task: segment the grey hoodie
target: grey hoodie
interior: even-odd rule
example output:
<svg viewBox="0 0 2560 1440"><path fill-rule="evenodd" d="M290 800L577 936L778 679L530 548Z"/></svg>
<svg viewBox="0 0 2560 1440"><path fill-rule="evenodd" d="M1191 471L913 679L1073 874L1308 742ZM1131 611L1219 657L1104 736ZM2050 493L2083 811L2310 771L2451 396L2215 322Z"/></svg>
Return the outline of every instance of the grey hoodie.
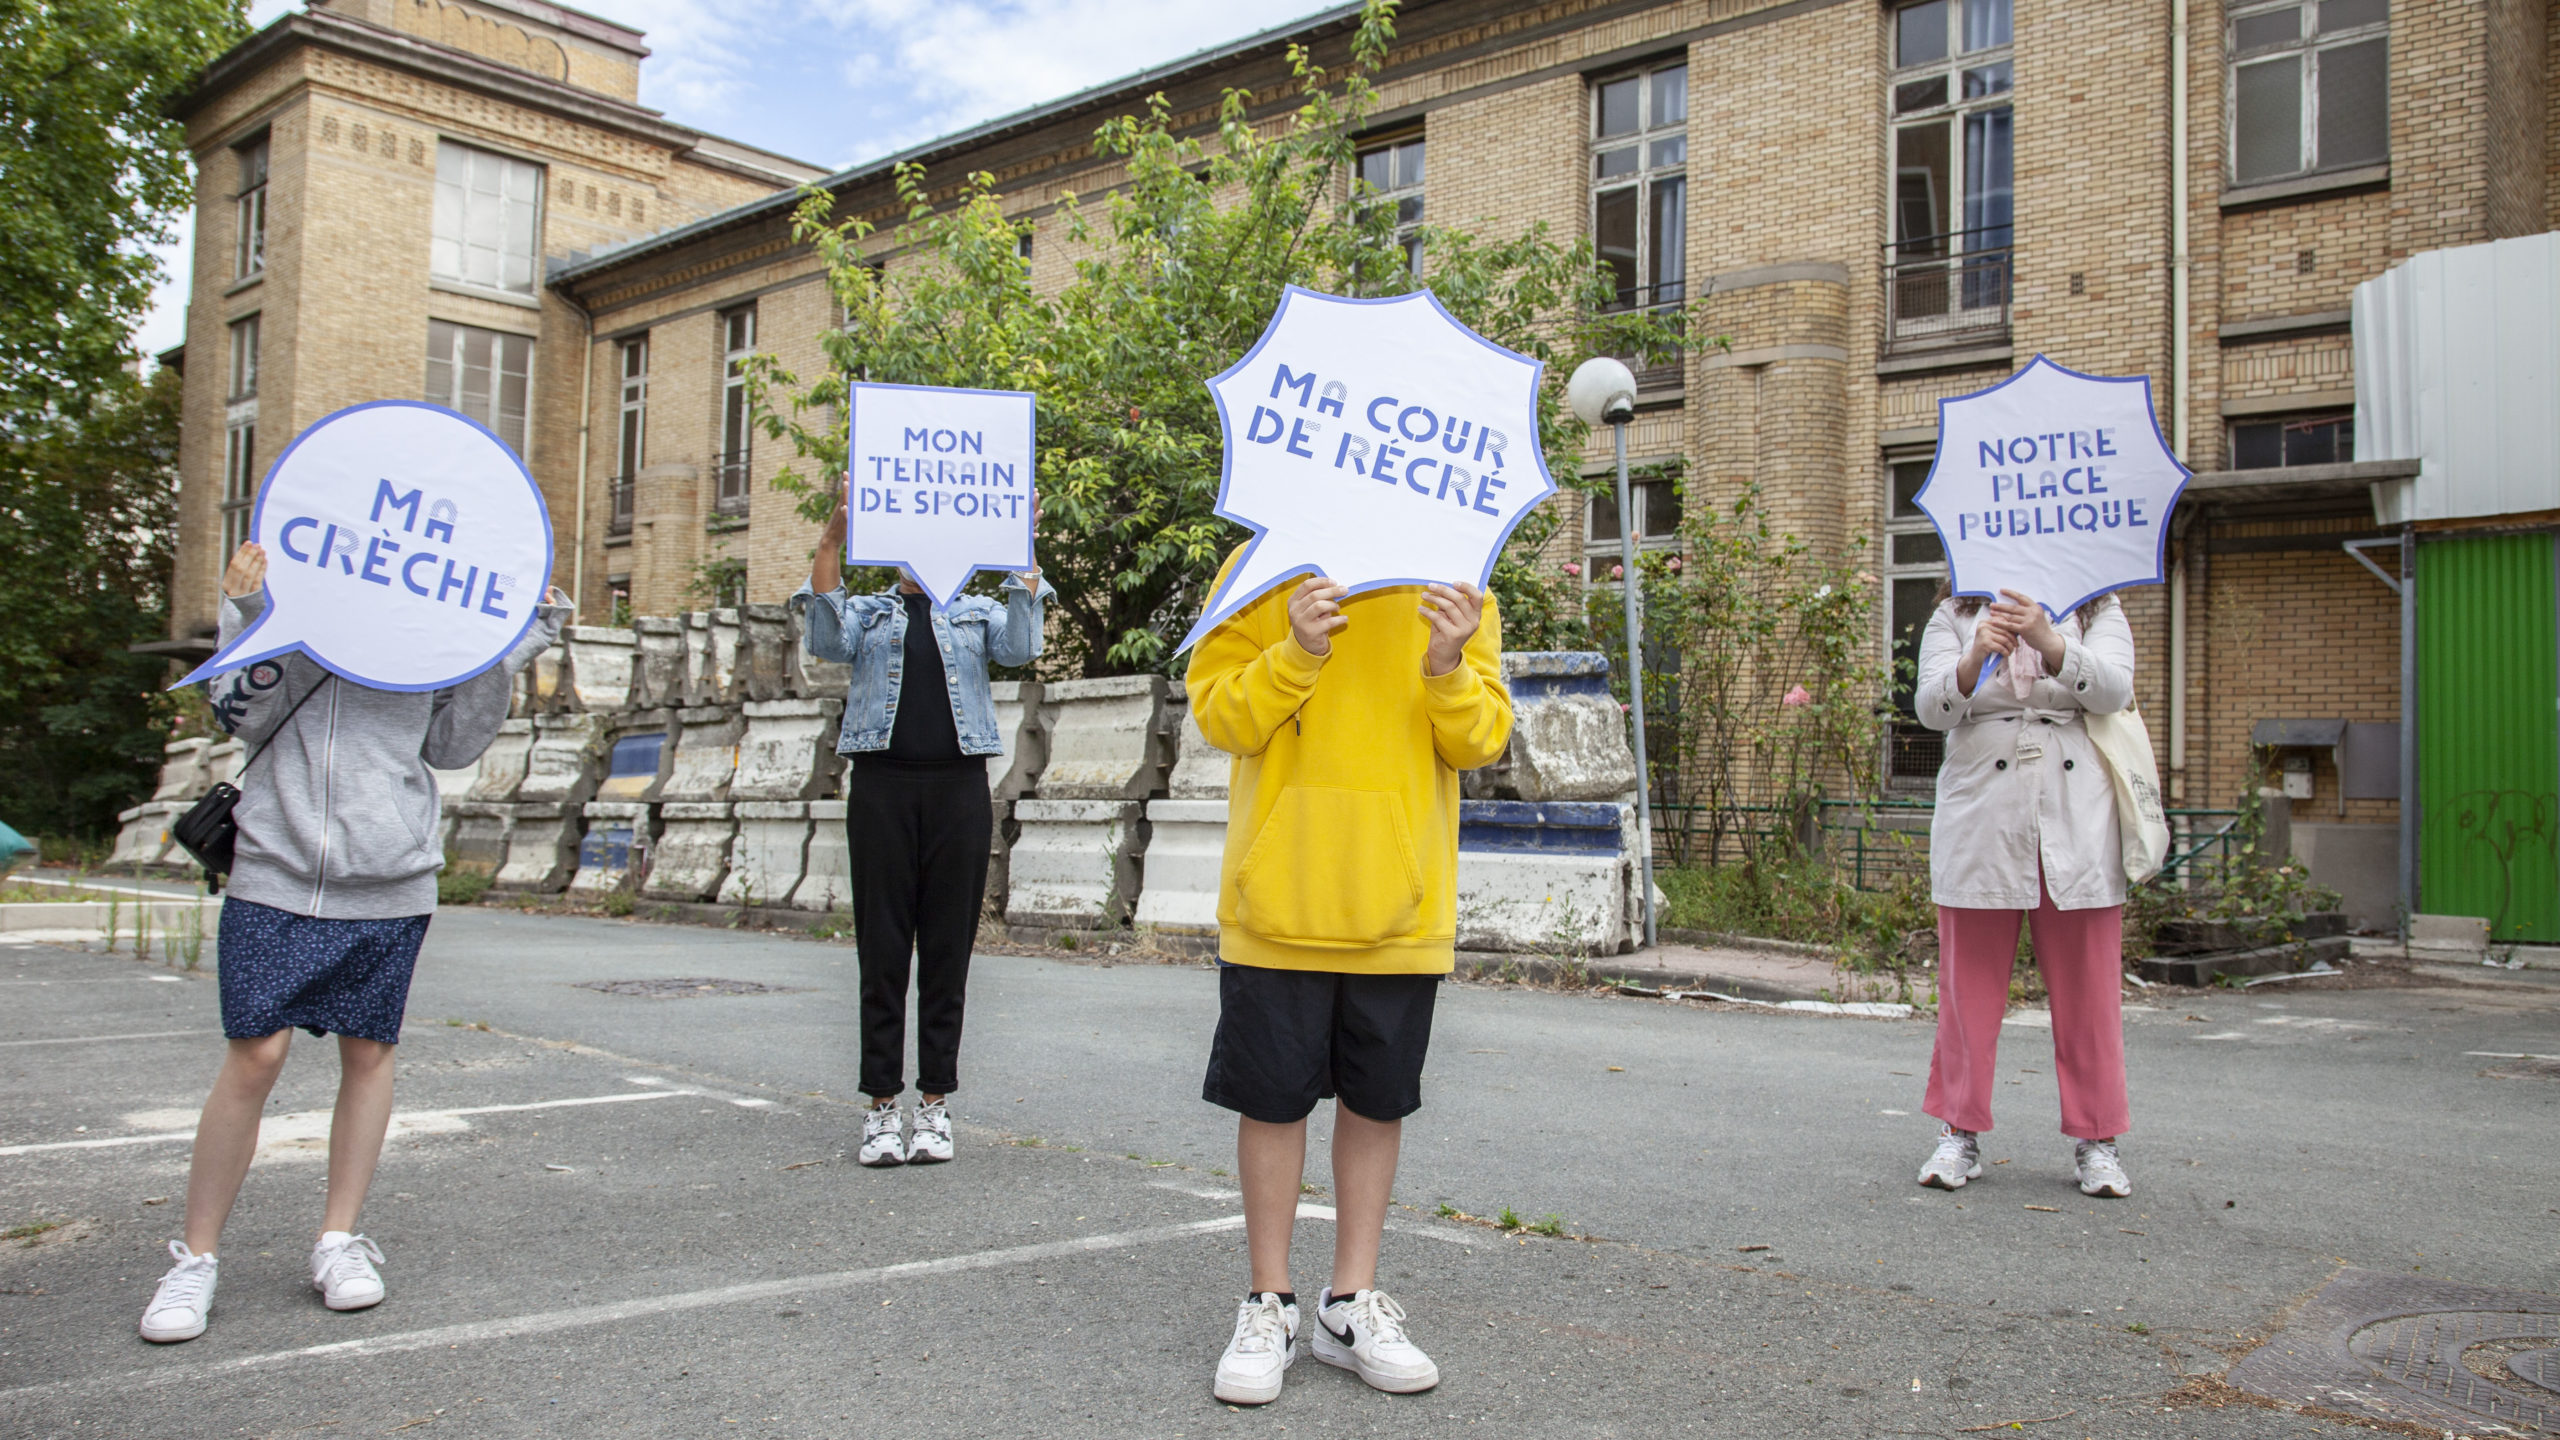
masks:
<svg viewBox="0 0 2560 1440"><path fill-rule="evenodd" d="M299 653L221 674L206 684L217 726L242 740L255 764L237 782L243 794L233 813L239 832L229 892L241 899L302 915L337 919L377 919L427 914L436 908L441 802L431 770L467 766L489 747L510 707L513 676L555 640L569 608L544 605L522 640L498 665L459 685L430 692L389 692L346 681ZM219 642L227 645L264 611L264 592L223 599Z"/></svg>

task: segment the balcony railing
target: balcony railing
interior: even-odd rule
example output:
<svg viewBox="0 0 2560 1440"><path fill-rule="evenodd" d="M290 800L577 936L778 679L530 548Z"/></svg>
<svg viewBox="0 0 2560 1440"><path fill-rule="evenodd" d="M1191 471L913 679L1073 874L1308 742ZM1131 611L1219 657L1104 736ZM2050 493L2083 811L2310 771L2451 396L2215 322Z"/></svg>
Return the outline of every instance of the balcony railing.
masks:
<svg viewBox="0 0 2560 1440"><path fill-rule="evenodd" d="M752 449L742 448L723 453L716 462L714 514L721 516L746 516L749 512L749 485L752 461Z"/></svg>
<svg viewBox="0 0 2560 1440"><path fill-rule="evenodd" d="M610 537L627 535L632 531L635 508L635 480L632 475L614 476L609 482L610 511L607 530Z"/></svg>
<svg viewBox="0 0 2560 1440"><path fill-rule="evenodd" d="M1615 299L1605 307L1602 313L1657 312L1676 328L1682 319L1681 307L1686 299L1686 281L1674 281L1650 286L1621 286ZM1684 382L1684 348L1675 345L1663 351L1618 356L1633 373L1639 393L1678 389Z"/></svg>
<svg viewBox="0 0 2560 1440"><path fill-rule="evenodd" d="M2009 338L2012 281L2010 231L2006 228L1911 238L1885 248L1883 265L1886 308L1883 349L1888 355L1939 347L1997 343Z"/></svg>

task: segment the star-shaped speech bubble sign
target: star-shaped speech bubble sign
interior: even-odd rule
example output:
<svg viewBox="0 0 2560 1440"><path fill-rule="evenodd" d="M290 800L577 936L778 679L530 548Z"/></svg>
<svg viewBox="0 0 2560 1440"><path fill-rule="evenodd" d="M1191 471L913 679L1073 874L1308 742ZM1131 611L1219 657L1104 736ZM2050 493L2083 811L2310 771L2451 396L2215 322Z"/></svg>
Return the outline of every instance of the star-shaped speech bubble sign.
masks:
<svg viewBox="0 0 2560 1440"><path fill-rule="evenodd" d="M2038 356L2016 374L1989 389L1940 402L1939 442L1933 467L1914 503L1930 518L1945 544L1956 594L1997 599L2002 589L2027 594L2056 617L2109 590L2160 582L2169 518L2190 473L2169 450L2158 428L2148 377L2091 377Z"/></svg>
<svg viewBox="0 0 2560 1440"><path fill-rule="evenodd" d="M454 410L412 401L375 401L334 412L302 432L275 461L261 486L250 532L268 551L264 610L249 628L177 684L181 686L297 649L342 678L377 689L420 692L459 684L503 659L531 625L552 573L553 535L543 494L514 453L488 428Z"/></svg>
<svg viewBox="0 0 2560 1440"><path fill-rule="evenodd" d="M912 575L937 607L948 607L977 568L1028 570L1033 558L1036 401L1032 393L855 382L848 385L849 461L847 560L852 565L896 565Z"/></svg>
<svg viewBox="0 0 2560 1440"><path fill-rule="evenodd" d="M1185 649L1256 598L1293 577L1319 573L1357 593L1389 587L1464 581L1483 586L1511 530L1556 487L1545 465L1536 418L1542 363L1492 343L1454 318L1428 290L1380 299L1347 299L1290 285L1259 341L1233 366L1208 382L1220 412L1225 458L1217 512L1257 532L1184 641Z"/></svg>

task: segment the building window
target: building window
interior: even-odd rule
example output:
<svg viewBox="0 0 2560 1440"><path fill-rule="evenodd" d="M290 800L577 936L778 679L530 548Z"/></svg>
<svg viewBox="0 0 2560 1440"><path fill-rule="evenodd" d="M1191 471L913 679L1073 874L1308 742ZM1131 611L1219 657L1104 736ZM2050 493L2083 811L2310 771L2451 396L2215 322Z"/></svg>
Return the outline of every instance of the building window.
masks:
<svg viewBox="0 0 2560 1440"><path fill-rule="evenodd" d="M634 490L637 474L645 464L649 347L646 334L622 341L617 350L620 385L617 470L610 484L611 505L608 534L628 534L631 528L634 514Z"/></svg>
<svg viewBox="0 0 2560 1440"><path fill-rule="evenodd" d="M1402 253L1407 271L1419 276L1422 266L1420 227L1424 220L1424 182L1425 140L1419 136L1389 143L1361 152L1357 158L1359 184L1364 216L1384 212L1391 225L1395 244Z"/></svg>
<svg viewBox="0 0 2560 1440"><path fill-rule="evenodd" d="M250 526L259 478L257 438L260 317L252 315L231 324L227 382L224 462L221 498L222 555L226 558L251 537Z"/></svg>
<svg viewBox="0 0 2560 1440"><path fill-rule="evenodd" d="M2354 436L2352 412L2290 417L2268 417L2230 423L2231 468L2241 470L2348 463L2354 460Z"/></svg>
<svg viewBox="0 0 2560 1440"><path fill-rule="evenodd" d="M724 375L721 404L721 440L715 496L715 512L724 515L747 514L752 455L751 417L746 380L746 362L755 350L757 313L753 305L725 312L720 317L723 349Z"/></svg>
<svg viewBox="0 0 2560 1440"><path fill-rule="evenodd" d="M2007 331L2013 216L2012 0L1921 0L1891 12L1894 70L1887 82L1892 154L1888 345L1970 338Z"/></svg>
<svg viewBox="0 0 2560 1440"><path fill-rule="evenodd" d="M1920 643L1936 605L1938 588L1948 575L1943 540L1915 500L1931 471L1932 457L1922 453L1889 456L1886 464L1885 567L1887 629L1886 646L1894 717L1888 729L1888 778L1906 785L1933 783L1943 756L1943 738L1912 719Z"/></svg>
<svg viewBox="0 0 2560 1440"><path fill-rule="evenodd" d="M1682 498L1679 479L1670 466L1652 466L1650 472L1630 475L1629 497L1635 520L1634 535L1639 552L1677 549L1681 543ZM1588 492L1585 502L1585 588L1611 588L1617 583L1610 572L1622 561L1620 518L1613 472L1600 479L1601 488Z"/></svg>
<svg viewBox="0 0 2560 1440"><path fill-rule="evenodd" d="M2275 5L2235 6L2227 27L2232 183L2246 185L2303 173L2380 163L2388 157L2387 0L2287 0Z"/></svg>
<svg viewBox="0 0 2560 1440"><path fill-rule="evenodd" d="M627 574L607 577L608 624L618 627L628 628L633 622L631 579Z"/></svg>
<svg viewBox="0 0 2560 1440"><path fill-rule="evenodd" d="M447 406L488 427L521 458L525 453L532 340L524 337L431 319L427 353L426 398L432 403Z"/></svg>
<svg viewBox="0 0 2560 1440"><path fill-rule="evenodd" d="M1685 299L1685 178L1688 69L1683 62L1601 80L1591 87L1593 206L1593 233L1599 258L1614 277L1618 309L1677 304Z"/></svg>
<svg viewBox="0 0 2560 1440"><path fill-rule="evenodd" d="M265 135L235 150L238 175L235 203L235 279L244 279L263 272L265 261L269 143Z"/></svg>
<svg viewBox="0 0 2560 1440"><path fill-rule="evenodd" d="M534 291L542 175L540 166L445 141L438 146L430 269L436 278L489 289L529 295Z"/></svg>

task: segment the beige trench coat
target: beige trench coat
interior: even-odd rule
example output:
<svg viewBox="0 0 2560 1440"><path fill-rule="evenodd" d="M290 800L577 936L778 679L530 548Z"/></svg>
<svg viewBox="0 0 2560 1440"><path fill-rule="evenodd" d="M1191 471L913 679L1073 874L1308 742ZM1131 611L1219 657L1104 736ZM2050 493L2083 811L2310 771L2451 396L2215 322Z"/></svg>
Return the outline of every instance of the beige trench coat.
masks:
<svg viewBox="0 0 2560 1440"><path fill-rule="evenodd" d="M1971 697L1960 692L1956 673L1973 636L1977 619L1942 601L1928 623L1921 646L1915 706L1918 722L1947 736L1931 830L1931 888L1937 905L1967 908L2030 910L2039 905L2039 873L2057 908L2068 911L2122 905L2127 890L2112 780L2085 728L2085 714L2118 712L2133 702L2134 642L2121 606L2110 599L2084 629L2073 614L2056 623L2066 651L2058 673L2038 679L2023 702L2016 697L2005 666L1986 668Z"/></svg>

